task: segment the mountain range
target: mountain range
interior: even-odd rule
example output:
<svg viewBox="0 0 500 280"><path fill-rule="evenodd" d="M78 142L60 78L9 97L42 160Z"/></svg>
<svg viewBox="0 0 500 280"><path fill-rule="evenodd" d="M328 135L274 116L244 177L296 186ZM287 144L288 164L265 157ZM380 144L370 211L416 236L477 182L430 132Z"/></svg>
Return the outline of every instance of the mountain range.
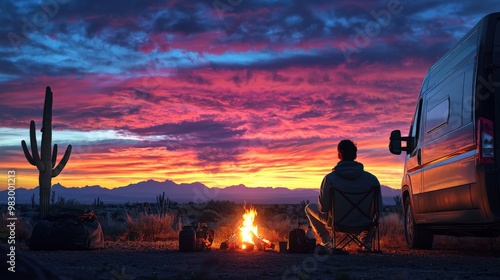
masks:
<svg viewBox="0 0 500 280"><path fill-rule="evenodd" d="M211 200L226 200L233 201L237 203L262 204L296 204L303 200L308 200L315 203L318 199L319 189L290 189L283 187L247 187L242 184L223 188L213 187L210 188L200 182L178 184L170 180L162 181L150 180L111 189L104 188L98 185L81 187L65 187L58 183L52 185L51 194L55 193L55 199L62 197L67 200L73 199L84 204L90 204L98 197L103 203L150 202L156 202L156 197L165 191L165 196L176 202L183 203L192 201L198 203ZM39 189L37 187L33 189L20 188L16 189L16 203L31 203L31 198L34 193L35 200L38 204ZM400 191L386 186L382 186L382 191L383 201L385 205L394 205L394 196L400 195ZM0 191L0 203L6 203L7 199L7 190Z"/></svg>

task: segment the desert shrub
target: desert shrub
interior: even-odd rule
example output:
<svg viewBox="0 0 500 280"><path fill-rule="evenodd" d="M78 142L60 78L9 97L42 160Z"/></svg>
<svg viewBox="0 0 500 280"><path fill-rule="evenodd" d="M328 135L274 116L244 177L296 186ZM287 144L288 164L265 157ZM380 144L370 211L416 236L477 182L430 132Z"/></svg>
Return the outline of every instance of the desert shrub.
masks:
<svg viewBox="0 0 500 280"><path fill-rule="evenodd" d="M223 217L220 213L210 209L206 209L202 211L196 216L196 220L201 222L212 223L217 222L223 219Z"/></svg>
<svg viewBox="0 0 500 280"><path fill-rule="evenodd" d="M396 195L398 196L394 196L393 199L395 203L395 205L396 207L401 209L403 208L402 199L400 195Z"/></svg>
<svg viewBox="0 0 500 280"><path fill-rule="evenodd" d="M200 222L207 223L211 225L218 224L218 225L223 224L225 219L226 221L228 216L231 216L235 213L240 211L241 207L233 202L225 201L217 201L211 200L211 201L195 204L197 203L190 202L186 204L180 204L176 206L175 212L178 217L182 217L185 224L188 220L190 224Z"/></svg>
<svg viewBox="0 0 500 280"><path fill-rule="evenodd" d="M382 211L382 216L388 215L392 213L396 213L397 214L402 218L403 218L403 210L402 206L394 205L385 205Z"/></svg>
<svg viewBox="0 0 500 280"><path fill-rule="evenodd" d="M126 225L125 232L122 236L122 238L127 240L148 241L152 241L173 239L177 239L177 232L173 228L174 221L176 220L173 214L160 215L156 214L152 214L145 212L137 212L139 213L126 214Z"/></svg>
<svg viewBox="0 0 500 280"><path fill-rule="evenodd" d="M15 233L16 233L15 237L16 241L21 240L27 240L31 236L32 226L28 218L21 217L19 213L16 213L17 220L15 222ZM9 237L10 233L10 229L6 227L13 221L7 220L8 216L7 212L2 212L0 215L0 239L5 240Z"/></svg>
<svg viewBox="0 0 500 280"><path fill-rule="evenodd" d="M276 216L266 219L261 219L261 221L267 221L262 223L262 225L259 229L259 234L264 238L269 240L277 245L279 241L287 241L289 233L292 229L297 227L296 222L297 221L285 215L274 215ZM301 226L302 228L306 230L305 226Z"/></svg>
<svg viewBox="0 0 500 280"><path fill-rule="evenodd" d="M100 218L99 221L102 227L103 233L106 241L113 240L118 240L126 231L126 227L125 212L120 220L118 217L114 218L112 214L111 216L107 215L107 216L103 218Z"/></svg>
<svg viewBox="0 0 500 280"><path fill-rule="evenodd" d="M125 222L126 220L126 211L123 209L117 208L119 209L115 209L111 214L111 218L115 221L120 222Z"/></svg>
<svg viewBox="0 0 500 280"><path fill-rule="evenodd" d="M219 245L230 237L232 233L238 232L238 227L242 224L242 219L241 215L233 214L222 216L213 227L215 232L214 239L214 248L218 247Z"/></svg>
<svg viewBox="0 0 500 280"><path fill-rule="evenodd" d="M225 219L226 217L238 212L240 210L240 206L230 201L221 201L211 200L205 203L195 204L189 204L182 208L181 212L187 213L189 215L190 219L201 222L215 223L216 222L218 223Z"/></svg>
<svg viewBox="0 0 500 280"><path fill-rule="evenodd" d="M386 247L398 247L405 246L406 242L404 238L404 226L402 218L398 213L390 213L381 217L379 223L379 229L381 246Z"/></svg>
<svg viewBox="0 0 500 280"><path fill-rule="evenodd" d="M97 218L100 222L106 219L110 216L106 210L101 208L99 209L94 209L92 210L95 214Z"/></svg>
<svg viewBox="0 0 500 280"><path fill-rule="evenodd" d="M237 229L236 231L235 228L230 226L220 226L213 230L215 231L213 245L214 248L218 248L222 242L226 241L233 233L237 233Z"/></svg>

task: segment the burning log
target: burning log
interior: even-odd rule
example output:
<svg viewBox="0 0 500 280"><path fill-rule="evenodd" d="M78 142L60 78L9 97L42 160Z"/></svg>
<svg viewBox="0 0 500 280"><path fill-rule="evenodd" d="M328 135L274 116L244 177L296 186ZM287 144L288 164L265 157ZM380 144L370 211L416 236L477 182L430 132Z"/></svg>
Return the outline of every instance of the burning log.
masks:
<svg viewBox="0 0 500 280"><path fill-rule="evenodd" d="M253 232L252 235L253 243L248 242L244 241L240 241L239 235L232 233L230 237L226 241L222 242L220 246L220 250L232 250L241 249L247 251L251 251L255 249L259 251L263 251L267 249L275 250L275 244L270 241L266 239L256 235Z"/></svg>
<svg viewBox="0 0 500 280"><path fill-rule="evenodd" d="M258 237L261 242L262 242L265 251L266 247L267 248L274 250L275 248L275 244L266 239L263 238L259 236L260 237Z"/></svg>
<svg viewBox="0 0 500 280"><path fill-rule="evenodd" d="M252 206L249 210L245 209L245 213L243 216L244 220L242 225L239 228L239 233L232 233L230 237L225 241L221 243L220 248L222 250L230 250L239 249L248 251L252 251L255 249L262 251L266 249L270 249L274 250L275 246L272 242L259 236L257 232L257 227L254 223L254 219L257 214L256 210Z"/></svg>
<svg viewBox="0 0 500 280"><path fill-rule="evenodd" d="M255 243L255 246L258 251L262 251L263 249L262 243L260 239L254 232L250 231L251 238L253 242L254 245Z"/></svg>
<svg viewBox="0 0 500 280"><path fill-rule="evenodd" d="M236 247L235 245L239 238L235 233L231 233L233 234L225 241L221 243L220 248L222 250L234 249Z"/></svg>

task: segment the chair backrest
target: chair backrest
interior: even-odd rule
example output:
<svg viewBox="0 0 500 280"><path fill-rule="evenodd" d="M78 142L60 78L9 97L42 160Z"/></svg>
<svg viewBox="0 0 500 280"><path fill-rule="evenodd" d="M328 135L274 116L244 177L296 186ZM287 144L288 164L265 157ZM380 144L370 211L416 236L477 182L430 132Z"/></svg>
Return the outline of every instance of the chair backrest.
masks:
<svg viewBox="0 0 500 280"><path fill-rule="evenodd" d="M332 220L334 228L345 228L343 229L367 228L372 227L378 224L379 212L379 207L380 203L379 198L380 187L376 186L373 186L366 190L350 190L335 188L330 189L330 193L332 201Z"/></svg>

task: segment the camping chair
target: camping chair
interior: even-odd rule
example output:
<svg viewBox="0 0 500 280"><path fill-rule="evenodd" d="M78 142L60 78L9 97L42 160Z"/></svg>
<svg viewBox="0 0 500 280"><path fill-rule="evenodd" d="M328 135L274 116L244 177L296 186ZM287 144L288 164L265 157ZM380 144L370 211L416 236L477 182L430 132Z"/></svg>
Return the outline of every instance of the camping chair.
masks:
<svg viewBox="0 0 500 280"><path fill-rule="evenodd" d="M332 203L332 253L345 254L344 248L353 241L361 249L364 245L361 238L362 231L369 231L373 229L374 233L371 238L371 252L380 252L380 241L378 229L381 203L380 198L380 186L374 186L370 189L365 191L347 190L336 188L332 188L330 192Z"/></svg>

